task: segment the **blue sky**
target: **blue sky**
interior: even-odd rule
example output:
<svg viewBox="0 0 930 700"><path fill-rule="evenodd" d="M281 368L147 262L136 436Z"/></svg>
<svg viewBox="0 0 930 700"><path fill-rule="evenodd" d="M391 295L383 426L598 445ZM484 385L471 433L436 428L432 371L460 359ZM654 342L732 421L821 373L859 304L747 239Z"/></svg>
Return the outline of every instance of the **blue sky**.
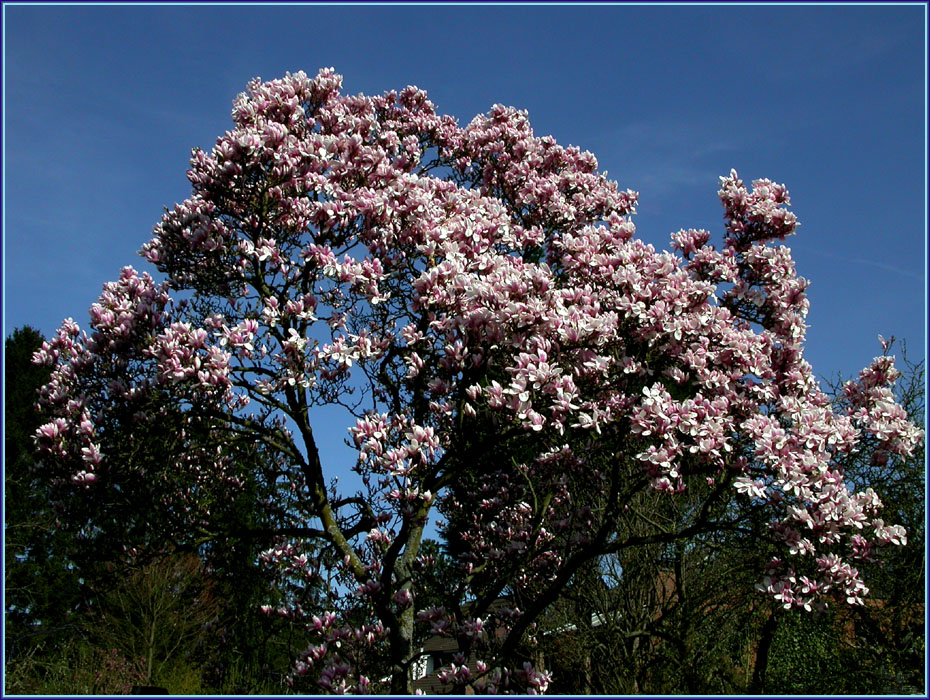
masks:
<svg viewBox="0 0 930 700"><path fill-rule="evenodd" d="M230 102L253 76L271 79L292 71L336 67L348 93L375 93L414 84L427 90L441 112L455 115L463 125L498 102L528 110L536 133L590 150L619 185L641 191L637 226L641 237L664 249L670 233L684 227L709 228L720 241L723 211L716 196L717 178L735 167L745 180L767 177L787 184L802 227L790 242L800 273L812 281L807 356L820 376L853 375L881 350L876 335L905 337L913 360L926 356L926 10L924 5L830 6L553 6L325 6L321 5L247 6L34 6L4 5L4 335L27 323L49 336L68 315L85 325L88 307L124 264L148 269L137 253L164 209L189 195L185 172L191 147L209 148L230 125Z"/></svg>

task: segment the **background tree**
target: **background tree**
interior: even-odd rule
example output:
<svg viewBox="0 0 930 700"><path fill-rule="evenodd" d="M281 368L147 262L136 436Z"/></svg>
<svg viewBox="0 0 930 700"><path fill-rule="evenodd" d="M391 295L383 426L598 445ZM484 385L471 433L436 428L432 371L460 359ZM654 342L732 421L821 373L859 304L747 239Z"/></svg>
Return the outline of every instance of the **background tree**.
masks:
<svg viewBox="0 0 930 700"><path fill-rule="evenodd" d="M882 551L862 566L870 581L872 603L851 611L855 636L852 649L846 648L847 664L859 669L855 686L849 686L852 693L871 692L871 688L880 688L882 692L920 692L925 686L925 646L924 631L926 578L926 464L925 443L921 442L911 455L903 457L865 449L851 457L845 471L855 483L870 485L889 506L888 517L902 524L908 531L908 546ZM895 388L895 397L907 413L926 425L926 387L925 362L914 364L907 359L906 347L902 344L903 369ZM833 393L845 395L847 383L839 379L833 383Z"/></svg>
<svg viewBox="0 0 930 700"><path fill-rule="evenodd" d="M190 652L207 644L210 630L218 621L220 606L196 556L180 554L155 561L128 573L119 584L102 595L95 618L94 634L101 647L120 649L129 658L138 658L143 661L141 685L156 685L163 681L167 666L185 652Z"/></svg>
<svg viewBox="0 0 930 700"><path fill-rule="evenodd" d="M141 685L154 674L155 651L171 643L183 655L197 654L188 684L178 691L212 687L227 691L264 689L275 671L279 682L304 643L290 638L285 621L263 620L253 612L269 599L269 575L255 561L270 535L254 505L261 500L254 478L251 493L215 508L214 526L226 536L221 543L205 533L157 525L157 518L177 518L137 483L120 487L136 489L137 499L108 499L92 504L57 501L72 510L53 508L55 490L62 486L49 482L47 472L36 468L33 433L44 422L35 408L39 390L49 379L49 370L30 361L44 340L37 330L28 327L18 329L5 340L5 649L15 687L8 685L8 692L51 693L103 692L101 688L122 688L126 677ZM182 557L190 569L194 556L210 560L210 569L198 574L213 593L217 614L205 634L209 638L194 640L162 629L144 650L138 641L140 616L145 617L142 603L134 604L128 588L162 593L161 603L182 604L165 578L164 563ZM139 461L156 464L177 437L163 432L164 424L155 435L137 429L131 449ZM261 450L249 447L236 455L250 475L262 473ZM175 474L172 488L187 488L183 474ZM120 523L140 529L125 539ZM113 673L97 679L94 664ZM75 676L69 673L68 666L89 665ZM175 546L187 548L188 554L165 554ZM118 615L113 613L114 595L122 599ZM135 553L128 557L123 544L132 542ZM149 513L136 512L147 500ZM67 647L72 655L64 659L60 652ZM131 567L127 558L141 562Z"/></svg>
<svg viewBox="0 0 930 700"><path fill-rule="evenodd" d="M67 633L85 599L78 571L74 568L72 534L57 527L57 515L50 501L47 483L36 475L33 451L33 434L43 422L35 408L39 388L49 380L49 369L31 363L32 354L40 348L44 338L36 329L24 327L16 330L5 340L4 389L5 397L4 434L4 520L5 554L4 608L7 658L24 650L39 637Z"/></svg>
<svg viewBox="0 0 930 700"><path fill-rule="evenodd" d="M860 564L871 585L870 598L864 606L832 611L813 620L781 617L773 638L772 661L763 685L766 691L781 693L810 693L825 683L836 692L849 694L921 692L925 684L925 594L926 519L925 482L925 443L920 443L910 455L892 455L877 448L867 436L863 450L849 454L844 465L845 478L860 487L870 486L888 506L888 515L907 529L908 546L871 553ZM903 369L894 386L894 397L907 413L926 425L925 393L926 389L925 365L911 363L902 344ZM857 391L857 384L838 377L827 384L830 392L841 404ZM895 339L881 340L887 356ZM797 660L806 659L803 669Z"/></svg>
<svg viewBox="0 0 930 700"><path fill-rule="evenodd" d="M750 685L753 666L751 657L765 619L772 612L771 599L757 591L758 575L778 548L767 536L767 529L754 510L733 499L719 506L718 528L670 541L661 540L609 555L572 583L547 620L546 655L554 659L555 689L563 693L584 687L597 694L745 693ZM687 530L703 500L699 486L674 498L647 492L618 526L630 538ZM579 630L570 634L559 634L560 629Z"/></svg>
<svg viewBox="0 0 930 700"><path fill-rule="evenodd" d="M551 676L535 665L539 619L586 566L604 557L740 528L739 513L748 508L770 524L764 538L780 553L764 566L762 586L783 609L862 603L866 589L853 563L878 546L902 542L905 531L880 519L881 503L872 490L851 492L842 478L843 458L871 434L878 452L905 456L922 436L888 394L894 368L879 357L836 408L819 387L803 355L806 280L797 276L787 248L773 244L795 231L786 188L763 179L747 188L734 172L720 181L726 234L719 250L704 230L675 233L671 252L658 253L634 237L635 197L598 173L595 156L534 135L524 112L497 106L462 129L413 87L375 97L340 95L341 78L324 69L313 80L301 73L266 83L255 80L233 105L234 129L191 158L192 196L165 214L142 253L167 279L163 284L126 267L92 308L89 335L69 319L35 358L54 367L42 398L52 418L36 432L66 516L89 542L144 539L217 554L228 536L266 543L259 558L277 576L276 602L265 610L304 625L306 645L295 664L293 680L309 679L324 690L409 692L418 634L453 634L464 657L477 654L476 670L457 663L445 675L454 689L533 692L547 689ZM321 404L347 408L361 489L341 493L322 461L310 415ZM422 608L416 600L425 588L421 544L430 513L438 507L458 580L448 606ZM671 518L649 516L656 493L686 504ZM227 513L243 503L258 525L239 528Z"/></svg>
<svg viewBox="0 0 930 700"><path fill-rule="evenodd" d="M816 615L794 616L755 591L757 573L774 554L773 544L764 547L766 520L744 506L740 527L698 536L673 547L654 545L609 558L572 583L546 618L546 657L554 659L554 691L575 692L584 689L601 694L658 693L744 694L750 692L805 694L829 691L848 694L920 692L925 651L921 640L924 621L924 445L904 459L865 451L851 455L843 474L860 488L873 487L896 513L895 519L908 527L908 546L884 550L880 558L860 562L872 589L865 606L831 608ZM924 364L912 365L903 354L904 371L894 388L896 398L912 417L924 417ZM644 511L653 520L673 521L687 511L689 498L654 502ZM828 383L832 395L843 398L845 381L839 378Z"/></svg>

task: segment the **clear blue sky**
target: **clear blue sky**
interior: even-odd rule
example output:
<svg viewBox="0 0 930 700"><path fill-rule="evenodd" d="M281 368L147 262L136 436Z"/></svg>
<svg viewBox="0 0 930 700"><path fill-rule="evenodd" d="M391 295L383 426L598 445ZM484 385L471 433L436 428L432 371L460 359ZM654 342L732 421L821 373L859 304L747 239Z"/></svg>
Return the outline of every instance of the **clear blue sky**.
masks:
<svg viewBox="0 0 930 700"><path fill-rule="evenodd" d="M787 184L803 227L790 242L801 274L811 280L808 355L818 375L853 374L881 351L876 334L908 339L911 357L924 358L926 342L926 18L924 5L832 6L321 6L6 6L4 10L4 334L27 323L51 335L65 316L86 324L88 307L124 264L146 267L136 253L165 208L189 195L185 174L191 146L207 148L231 125L230 103L250 78L332 66L344 76L346 93L374 93L414 84L427 90L439 109L465 123L497 102L528 110L536 132L593 151L612 178L642 194L636 223L642 237L664 249L670 233L684 227L723 228L716 179L734 167L747 182L764 176Z"/></svg>

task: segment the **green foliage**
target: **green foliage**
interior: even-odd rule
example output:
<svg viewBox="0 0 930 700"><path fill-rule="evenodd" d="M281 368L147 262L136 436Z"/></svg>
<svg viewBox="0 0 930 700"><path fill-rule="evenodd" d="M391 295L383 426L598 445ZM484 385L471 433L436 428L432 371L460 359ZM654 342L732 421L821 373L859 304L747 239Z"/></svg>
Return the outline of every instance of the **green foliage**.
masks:
<svg viewBox="0 0 930 700"><path fill-rule="evenodd" d="M116 649L102 649L79 639L70 640L59 646L45 643L31 647L6 665L6 694L43 695L124 695L129 693L133 685L141 684L144 675L142 658L129 658Z"/></svg>
<svg viewBox="0 0 930 700"><path fill-rule="evenodd" d="M842 630L837 629L835 615L826 615L819 617L795 615L780 615L771 650L771 657L765 682L766 692L780 694L821 694L825 692L840 692L837 685L844 675L850 675L850 670L842 665L840 650Z"/></svg>
<svg viewBox="0 0 930 700"><path fill-rule="evenodd" d="M103 648L118 648L131 657L144 659L144 684L151 685L171 662L186 654L200 653L211 643L210 626L215 624L220 608L199 560L194 555L176 554L133 570L125 570L119 585L101 595L98 608L94 613L93 639Z"/></svg>
<svg viewBox="0 0 930 700"><path fill-rule="evenodd" d="M40 695L127 695L134 685L155 685L165 687L171 695L269 695L280 696L291 692L283 683L281 674L275 678L259 665L239 659L232 663L219 683L211 684L204 674L204 670L199 662L176 658L160 666L157 674L146 682L145 659L129 657L117 649L107 649L83 639L73 639L59 646L45 643L34 645L6 665L6 679L5 694Z"/></svg>
<svg viewBox="0 0 930 700"><path fill-rule="evenodd" d="M219 679L204 684L202 693L216 695L271 695L278 696L293 693L283 682L283 674L270 672L266 666L240 658L234 658L228 665Z"/></svg>
<svg viewBox="0 0 930 700"><path fill-rule="evenodd" d="M156 685L166 688L171 695L198 695L204 693L202 671L197 665L181 660L172 660L162 665L152 682Z"/></svg>

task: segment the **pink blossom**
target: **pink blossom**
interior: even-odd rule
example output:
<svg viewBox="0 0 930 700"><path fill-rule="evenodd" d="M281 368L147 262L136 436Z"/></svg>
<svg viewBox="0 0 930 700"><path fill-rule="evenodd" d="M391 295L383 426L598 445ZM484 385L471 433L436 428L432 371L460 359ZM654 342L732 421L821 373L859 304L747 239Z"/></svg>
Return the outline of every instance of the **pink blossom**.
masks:
<svg viewBox="0 0 930 700"><path fill-rule="evenodd" d="M49 420L34 435L50 474L90 510L126 483L157 484L167 512L190 532L213 532L227 506L260 491L254 506L279 530L257 557L278 585L280 597L260 609L302 626L311 643L295 664L291 681L313 670L328 693L387 689L354 665L368 654L407 648L395 667L410 667L411 639L393 646L432 566L418 551L426 522L437 513L451 539L463 598L486 607L463 614L432 607L414 615L421 631L482 644L487 637L531 636L539 592L557 584L560 571L611 538L622 548L620 523L636 516L635 503L713 494L764 519L781 553L760 575L759 589L785 607L813 610L831 600L860 605L869 591L849 560L867 559L877 547L905 544L905 529L884 523L879 497L845 482L842 458L873 442L876 464L910 454L925 437L894 400L895 363L884 349L835 402L822 391L803 353L810 301L788 248L777 243L799 230L786 187L762 178L747 187L734 170L719 182L725 229L718 245L710 231L683 229L663 252L637 238L632 218L639 196L607 179L593 154L535 135L525 112L498 105L463 126L438 111L419 87L372 96L341 94L341 76L325 68L314 77L298 72L273 81L253 80L233 104L233 125L209 151L195 150L190 159L191 196L165 213L141 253L166 279L162 284L128 266L91 307L87 332L69 318L34 356L53 372L40 397ZM543 668L511 668L489 652L476 680L462 658L443 672L447 680L492 692L505 688L544 693L552 680ZM326 443L346 437L321 431L314 420L327 406L352 411L349 437L360 489L347 491L332 479ZM154 466L134 449L134 439L162 425L172 431L164 459ZM491 609L486 590L509 590L528 606ZM309 603L305 591L322 590L323 603Z"/></svg>

